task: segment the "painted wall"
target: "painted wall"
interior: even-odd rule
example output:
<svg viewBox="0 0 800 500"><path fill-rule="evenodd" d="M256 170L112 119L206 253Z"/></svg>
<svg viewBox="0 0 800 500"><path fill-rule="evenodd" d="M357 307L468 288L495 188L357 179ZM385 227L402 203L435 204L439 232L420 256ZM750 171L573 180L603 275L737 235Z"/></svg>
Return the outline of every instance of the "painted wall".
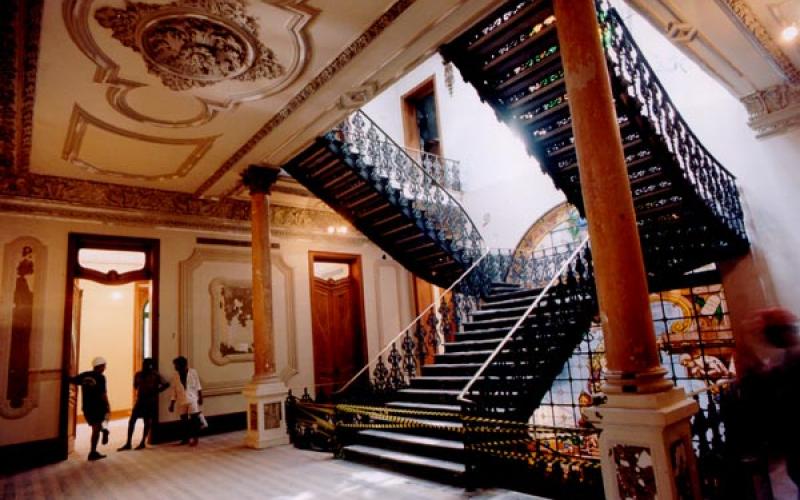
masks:
<svg viewBox="0 0 800 500"><path fill-rule="evenodd" d="M800 176L796 170L800 156L800 130L796 129L783 135L757 140L754 133L747 125L747 114L744 106L701 68L685 56L660 33L642 18L619 1L614 1L626 23L679 110L701 141L718 160L737 177L746 215L747 229L754 253L766 264L767 278L771 280L777 294L776 301L800 314L800 269L797 265L797 250L800 246L800 233L795 228L796 215L800 212Z"/></svg>
<svg viewBox="0 0 800 500"><path fill-rule="evenodd" d="M191 362L197 367L203 386L227 386L207 395L204 411L208 416L244 410L244 401L236 387L252 375L252 363L241 363L219 366L209 362L211 303L208 286L197 290L200 306L191 311L200 327L188 332L181 332L182 313L188 309L182 306L181 289L181 263L188 260L197 250L212 250L222 253L230 262L208 264L204 262L197 268L201 276L207 278L221 274L236 279L249 280L249 250L236 247L197 245L196 236L248 240L245 234L208 233L39 218L28 215L0 214L0 248L21 236L35 236L47 249L47 267L43 316L43 342L31 370L37 374L38 405L23 418L11 419L0 418L0 446L57 437L58 432L64 307L68 232L77 232L155 238L161 241L159 344L159 369L166 377L173 373L171 360L182 352L181 337L191 336L198 348ZM412 318L410 275L398 264L361 236L313 234L302 228L281 229L273 226L273 239L281 248L272 250L276 333L277 367L289 387L297 393L314 384L311 328L308 250L360 254L362 258L368 351L372 356ZM290 358L287 324L294 323L297 373L287 368ZM162 394L160 420L165 421L178 418L167 412L168 393Z"/></svg>
<svg viewBox="0 0 800 500"><path fill-rule="evenodd" d="M563 194L555 188L550 178L542 172L537 161L528 155L521 139L496 117L493 110L481 101L473 87L464 82L455 68L451 94L445 82L445 70L441 57L434 55L369 102L362 110L401 145L405 145L401 107L402 96L433 75L435 80L440 132L444 156L461 162L461 169L463 189L462 203L490 246L504 248L513 248L533 222L555 205L565 200Z"/></svg>
<svg viewBox="0 0 800 500"><path fill-rule="evenodd" d="M130 410L132 406L132 383L134 371L133 363L134 335L134 284L109 286L86 280L78 280L82 291L80 353L78 366L80 371L92 370L92 360L97 356L102 356L108 362L105 373L111 411Z"/></svg>

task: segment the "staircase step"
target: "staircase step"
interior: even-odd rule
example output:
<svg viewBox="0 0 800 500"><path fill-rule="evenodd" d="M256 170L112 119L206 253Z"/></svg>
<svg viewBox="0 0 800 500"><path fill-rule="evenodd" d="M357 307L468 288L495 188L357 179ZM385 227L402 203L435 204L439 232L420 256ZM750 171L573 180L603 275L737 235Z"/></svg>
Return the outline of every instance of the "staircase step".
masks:
<svg viewBox="0 0 800 500"><path fill-rule="evenodd" d="M495 349L503 339L505 337L498 337L498 338L471 340L459 340L455 342L448 342L444 344L445 352L450 353L464 352L483 351L487 349Z"/></svg>
<svg viewBox="0 0 800 500"><path fill-rule="evenodd" d="M411 454L387 450L370 446L356 444L343 447L342 452L345 457L365 462L370 464L379 463L404 470L420 476L433 478L438 481L448 481L453 482L458 481L465 472L465 464L446 460L423 457Z"/></svg>
<svg viewBox="0 0 800 500"><path fill-rule="evenodd" d="M519 299L528 298L533 299L541 293L541 289L532 289L524 288L519 290L499 293L489 294L483 298L483 304L494 304L499 302L503 302L514 299Z"/></svg>
<svg viewBox="0 0 800 500"><path fill-rule="evenodd" d="M407 401L392 401L385 404L388 407L395 408L418 411L419 412L433 412L456 413L461 413L461 405L451 404L427 403ZM438 419L445 419L452 418L451 416L425 415L425 417L430 419L432 418L441 417Z"/></svg>
<svg viewBox="0 0 800 500"><path fill-rule="evenodd" d="M354 441L359 444L404 453L412 454L416 456L434 459L459 460L464 451L464 444L462 439L445 439L440 437L428 436L414 433L414 429L393 432L374 429L369 429L358 432Z"/></svg>

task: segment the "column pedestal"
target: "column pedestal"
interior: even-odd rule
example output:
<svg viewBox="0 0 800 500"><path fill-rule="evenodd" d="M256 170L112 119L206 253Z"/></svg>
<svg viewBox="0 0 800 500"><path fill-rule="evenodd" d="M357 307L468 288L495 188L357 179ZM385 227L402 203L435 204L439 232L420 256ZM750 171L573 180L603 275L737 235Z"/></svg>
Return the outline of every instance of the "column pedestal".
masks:
<svg viewBox="0 0 800 500"><path fill-rule="evenodd" d="M289 389L277 378L272 377L261 380L254 380L245 386L242 393L247 403L247 430L245 438L245 445L251 448L261 449L290 443L286 430L285 409L284 405Z"/></svg>
<svg viewBox="0 0 800 500"><path fill-rule="evenodd" d="M647 394L609 394L607 404L584 409L582 415L602 430L600 437L601 466L606 500L640 499L697 499L701 498L690 427L690 419L698 410L698 404L692 399L687 397L683 389L676 388L671 391Z"/></svg>

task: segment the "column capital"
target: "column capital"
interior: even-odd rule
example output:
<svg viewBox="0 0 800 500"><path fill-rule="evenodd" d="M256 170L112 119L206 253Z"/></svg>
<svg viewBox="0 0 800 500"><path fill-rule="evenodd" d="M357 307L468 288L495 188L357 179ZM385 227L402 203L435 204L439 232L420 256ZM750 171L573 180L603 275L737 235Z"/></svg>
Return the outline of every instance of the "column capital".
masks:
<svg viewBox="0 0 800 500"><path fill-rule="evenodd" d="M250 165L241 172L241 178L243 185L249 189L250 194L269 194L280 173L281 168L276 166L262 165Z"/></svg>

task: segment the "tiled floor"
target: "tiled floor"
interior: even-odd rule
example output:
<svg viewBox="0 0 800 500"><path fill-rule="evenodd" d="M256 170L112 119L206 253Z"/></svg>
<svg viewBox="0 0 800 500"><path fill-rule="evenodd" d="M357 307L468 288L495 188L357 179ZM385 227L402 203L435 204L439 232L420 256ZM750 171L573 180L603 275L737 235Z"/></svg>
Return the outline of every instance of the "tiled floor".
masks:
<svg viewBox="0 0 800 500"><path fill-rule="evenodd" d="M332 458L330 454L297 450L289 446L257 451L242 446L243 433L233 433L204 438L196 448L173 445L164 445L140 451L115 452L124 441L125 421L114 421L111 427L111 442L100 450L109 456L97 462L87 462L88 433L85 425L80 428L76 450L67 461L0 479L0 499L28 498L179 499L211 498L230 499L259 498L301 500L345 498L350 499L458 499L470 496L461 489ZM530 499L534 497L501 490L489 490L473 493L471 498L507 500Z"/></svg>

